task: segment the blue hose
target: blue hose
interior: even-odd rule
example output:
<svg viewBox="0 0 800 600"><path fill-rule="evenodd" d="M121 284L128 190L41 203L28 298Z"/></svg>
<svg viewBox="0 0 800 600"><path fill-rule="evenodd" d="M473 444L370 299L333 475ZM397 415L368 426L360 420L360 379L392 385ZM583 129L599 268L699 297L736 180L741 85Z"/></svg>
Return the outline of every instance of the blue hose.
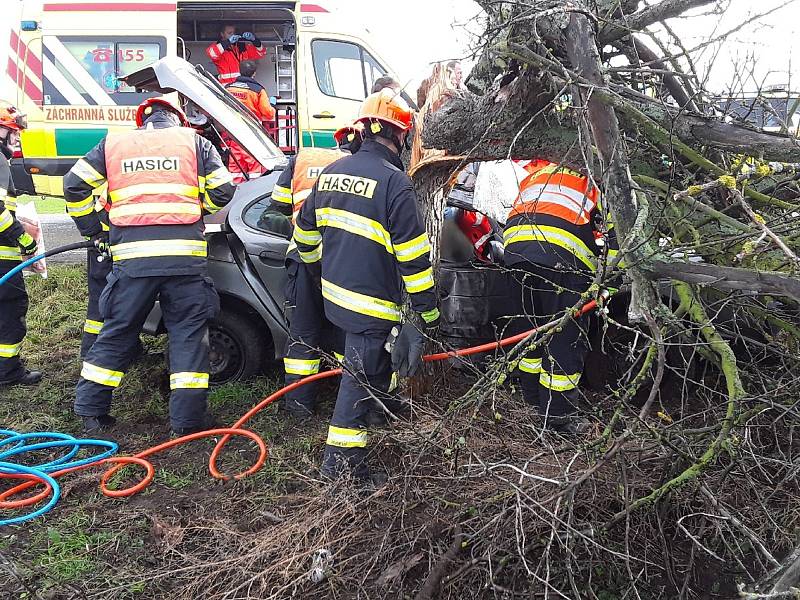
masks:
<svg viewBox="0 0 800 600"><path fill-rule="evenodd" d="M0 451L0 473L9 474L29 474L48 483L52 489L52 496L45 505L27 514L0 520L0 526L25 522L47 513L56 505L61 495L60 486L49 473L63 469L88 465L96 463L115 454L118 449L118 444L107 440L87 439L78 439L67 434L55 432L40 432L20 434L9 430L0 430L0 435L5 436L0 442L0 447L12 446L8 449ZM59 447L70 448L65 454L51 461L35 465L22 465L11 461L12 458L22 454ZM105 448L104 452L85 458L72 460L81 449L87 447L96 447ZM52 440L28 445L27 440L39 440L48 439Z"/></svg>
<svg viewBox="0 0 800 600"><path fill-rule="evenodd" d="M78 249L91 247L95 244L91 241L83 241L70 244L52 249L46 252L32 257L24 261L12 269L7 273L0 277L0 285L2 285L25 268L45 258L65 252Z"/></svg>

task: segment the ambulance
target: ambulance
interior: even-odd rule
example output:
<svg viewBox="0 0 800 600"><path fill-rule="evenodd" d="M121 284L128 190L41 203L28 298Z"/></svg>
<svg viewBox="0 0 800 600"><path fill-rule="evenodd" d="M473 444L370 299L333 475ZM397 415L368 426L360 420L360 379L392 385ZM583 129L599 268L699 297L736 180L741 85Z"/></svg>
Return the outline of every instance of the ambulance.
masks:
<svg viewBox="0 0 800 600"><path fill-rule="evenodd" d="M62 197L62 175L110 130L132 127L136 106L146 98L159 93L134 86L126 77L165 57L178 56L214 75L216 70L205 49L217 42L222 25L232 24L238 33L253 32L267 49L255 77L274 99L278 115L269 133L284 154L292 154L302 147L334 147L333 131L355 118L360 104L378 78L392 73L363 24L355 24L324 3L309 3L286 0L93 0L27 0L3 7L12 25L2 100L10 102L27 114L29 127L21 136L21 156L12 161L22 192Z"/></svg>

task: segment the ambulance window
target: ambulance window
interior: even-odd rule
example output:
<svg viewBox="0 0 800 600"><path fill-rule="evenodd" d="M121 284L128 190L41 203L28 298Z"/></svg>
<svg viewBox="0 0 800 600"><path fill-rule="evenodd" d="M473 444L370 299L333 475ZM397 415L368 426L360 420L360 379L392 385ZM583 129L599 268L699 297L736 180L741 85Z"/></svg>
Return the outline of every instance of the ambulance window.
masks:
<svg viewBox="0 0 800 600"><path fill-rule="evenodd" d="M319 88L326 95L342 98L357 100L363 100L365 96L360 47L355 44L328 40L313 40L312 45L312 51L314 68Z"/></svg>
<svg viewBox="0 0 800 600"><path fill-rule="evenodd" d="M159 44L153 43L117 43L117 69L118 77L126 76L147 66L159 60L160 48ZM136 89L120 81L117 92L134 92Z"/></svg>
<svg viewBox="0 0 800 600"><path fill-rule="evenodd" d="M367 91L371 90L375 81L381 77L387 74L387 70L382 67L367 51L363 50L363 64Z"/></svg>
<svg viewBox="0 0 800 600"><path fill-rule="evenodd" d="M137 104L141 100L133 88L118 81L118 77L130 74L149 65L165 55L166 44L164 38L153 37L142 39L132 36L122 36L123 39L62 36L43 36L45 66L44 74L45 104L92 105ZM125 93L126 97L112 98L119 93Z"/></svg>

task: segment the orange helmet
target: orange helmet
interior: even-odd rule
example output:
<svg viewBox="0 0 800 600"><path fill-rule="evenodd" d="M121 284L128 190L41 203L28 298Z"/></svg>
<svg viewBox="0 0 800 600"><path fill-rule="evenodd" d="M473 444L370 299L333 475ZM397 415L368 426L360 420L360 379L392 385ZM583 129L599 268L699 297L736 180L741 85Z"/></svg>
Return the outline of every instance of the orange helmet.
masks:
<svg viewBox="0 0 800 600"><path fill-rule="evenodd" d="M413 112L403 98L395 91L389 88L385 88L368 96L361 105L359 115L355 122L362 122L366 126L367 122L378 121L383 122L398 128L403 131L409 130L412 126ZM373 126L371 131L378 133Z"/></svg>
<svg viewBox="0 0 800 600"><path fill-rule="evenodd" d="M147 99L138 106L135 117L135 122L138 127L142 127L145 119L153 112L153 106L159 106L164 107L177 114L183 127L190 127L188 119L182 109L163 97L157 97Z"/></svg>
<svg viewBox="0 0 800 600"><path fill-rule="evenodd" d="M27 128L27 119L25 115L20 112L17 108L11 105L0 106L0 126L17 131Z"/></svg>
<svg viewBox="0 0 800 600"><path fill-rule="evenodd" d="M334 134L334 138L337 144L340 145L353 142L357 138L363 137L363 123L359 122L355 122L355 123L341 127Z"/></svg>

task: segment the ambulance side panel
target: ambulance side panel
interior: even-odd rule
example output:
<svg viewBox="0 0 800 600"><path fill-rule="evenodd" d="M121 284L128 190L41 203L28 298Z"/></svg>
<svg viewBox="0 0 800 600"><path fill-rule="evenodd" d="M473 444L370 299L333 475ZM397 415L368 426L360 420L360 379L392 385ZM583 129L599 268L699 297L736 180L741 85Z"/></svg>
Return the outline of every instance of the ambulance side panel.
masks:
<svg viewBox="0 0 800 600"><path fill-rule="evenodd" d="M25 169L32 175L38 193L57 196L63 195L62 178L71 166L111 130L132 127L136 106L151 94L141 94L118 81L117 77L139 70L158 59L176 51L176 2L163 0L75 2L69 0L47 0L42 7L37 49L41 68L41 93L34 110L28 111L30 128L21 135Z"/></svg>

